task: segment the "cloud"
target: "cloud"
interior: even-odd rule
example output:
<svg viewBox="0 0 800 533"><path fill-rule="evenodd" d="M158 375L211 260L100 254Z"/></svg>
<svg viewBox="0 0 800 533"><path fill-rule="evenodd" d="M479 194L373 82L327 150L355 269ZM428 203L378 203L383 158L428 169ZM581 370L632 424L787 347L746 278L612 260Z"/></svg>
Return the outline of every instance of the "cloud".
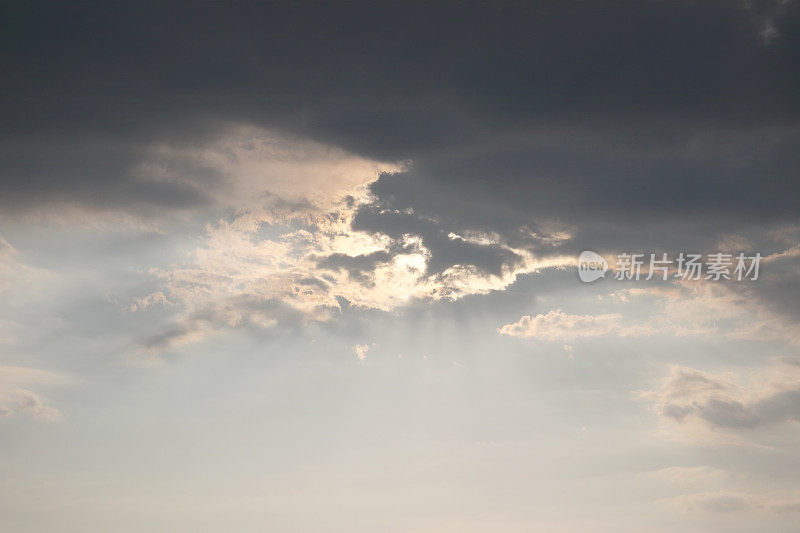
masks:
<svg viewBox="0 0 800 533"><path fill-rule="evenodd" d="M800 317L794 304L795 282L794 264L785 269L774 268L777 262L791 256L790 250L767 255L762 261L761 278L756 282L721 282L672 280L668 284L621 289L599 297L602 302L614 304L622 314L616 324L604 333L624 336L669 334L684 337L691 336L716 335L735 340L784 342L794 346L800 345Z"/></svg>
<svg viewBox="0 0 800 533"><path fill-rule="evenodd" d="M144 226L197 212L211 212L222 209L248 210L259 209L274 216L299 216L341 199L337 196L375 179L382 172L396 172L405 168L403 164L377 161L355 155L336 147L241 123L213 124L213 136L196 139L142 139L139 145L128 148L131 152L112 161L121 168L106 168L113 163L94 160L91 170L77 170L82 176L62 175L71 168L69 162L53 162L52 174L40 179L59 181L42 190L35 205L26 207L24 202L9 206L4 215L50 222L96 225L95 219L122 225ZM102 140L89 139L86 146L66 146L52 157L72 157L82 161L90 155L84 153L97 149L99 158L112 159L121 148L108 149ZM74 183L69 191L59 191L60 183ZM92 195L85 202L74 197L83 193ZM46 159L36 161L36 165L46 165ZM35 183L39 178L28 176L28 180ZM13 172L13 160L6 172ZM96 183L90 176L97 172Z"/></svg>
<svg viewBox="0 0 800 533"><path fill-rule="evenodd" d="M176 319L143 345L168 348L227 329L303 320L328 320L344 305L388 311L421 300L449 300L506 289L521 276L572 264L579 249L709 245L723 235L741 237L743 225L794 223L797 218L798 89L794 77L797 43L796 4L740 6L624 2L602 9L577 9L557 3L495 7L486 5L426 6L426 24L418 25L418 8L400 4L327 5L311 10L285 3L239 6L203 5L186 17L158 6L90 9L80 5L11 8L17 29L1 59L12 83L5 88L2 111L12 135L0 136L3 217L52 217L129 224L170 234L178 228L201 241L189 259L151 270L161 285L131 303L137 311L165 304ZM562 316L535 335L567 338L599 334L642 335L656 331L701 334L698 328L650 323L638 329L603 318L584 318L578 327ZM780 34L766 47L760 35L766 21ZM760 336L781 333L763 320ZM217 31L208 36L206 20L217 20ZM40 47L42 31L51 39L46 52Z"/></svg>
<svg viewBox="0 0 800 533"><path fill-rule="evenodd" d="M37 419L50 421L59 419L61 415L59 410L47 404L41 395L28 388L32 386L37 387L68 383L68 379L58 374L36 369L13 366L0 366L0 419L18 413L30 416Z"/></svg>
<svg viewBox="0 0 800 533"><path fill-rule="evenodd" d="M693 484L697 483L702 484L718 482L726 479L729 475L726 471L716 468L708 466L683 467L679 466L672 466L646 473L647 477L661 481L678 484Z"/></svg>
<svg viewBox="0 0 800 533"><path fill-rule="evenodd" d="M744 236L731 234L723 234L716 244L715 251L734 254L740 252L753 250L753 245L751 241Z"/></svg>
<svg viewBox="0 0 800 533"><path fill-rule="evenodd" d="M55 206L137 214L148 218L200 210L247 192L262 171L285 193L292 193L293 179L274 159L266 169L258 156L270 146L240 144L232 130L252 128L340 149L365 161L414 161L414 169L398 180L386 177L372 187L380 202L440 217L446 232L495 231L515 248L526 233L517 230L556 218L579 225L584 238L598 237L583 221L624 222L632 212L644 219L667 216L680 205L681 215L723 214L733 224L743 212L753 218L791 218L797 211L795 174L796 128L798 93L794 77L797 37L795 3L750 2L749 9L720 2L671 4L628 2L582 10L558 3L495 7L479 4L426 6L426 25L418 24L418 7L404 4L329 4L313 10L290 4L202 5L188 18L160 5L95 9L75 3L49 7L12 6L8 17L19 22L1 58L11 83L5 88L2 111L12 135L0 138L3 213L51 212ZM249 176L231 188L227 177L233 171ZM214 35L208 35L206 20L218 21ZM41 49L41 34L47 34L51 45ZM769 27L770 46L764 46L762 36ZM428 244L435 262L438 248Z"/></svg>
<svg viewBox="0 0 800 533"><path fill-rule="evenodd" d="M676 366L671 369L669 376L658 389L638 392L639 397L652 402L655 411L660 417L682 423L692 420L700 422L712 429L735 430L751 430L765 426L800 421L800 372L797 367L781 364L778 371L771 369L749 373L749 386L740 386L722 378L690 368Z"/></svg>
<svg viewBox="0 0 800 533"><path fill-rule="evenodd" d="M768 45L780 37L780 32L777 27L778 20L785 14L793 0L762 0L758 1L748 1L744 2L744 7L754 13L761 27L759 34L763 40L764 44Z"/></svg>
<svg viewBox="0 0 800 533"><path fill-rule="evenodd" d="M130 311L142 311L157 305L165 305L169 303L163 292L159 291L135 299L134 301L130 306Z"/></svg>
<svg viewBox="0 0 800 533"><path fill-rule="evenodd" d="M310 209L302 221L276 224L274 218L262 216L262 212L246 212L208 226L201 246L194 251L192 263L152 270L152 274L161 280L161 289L136 299L130 308L140 311L155 303L178 304L186 313L175 326L145 342L147 349L171 349L191 340L199 340L218 329L234 328L249 324L267 327L285 321L326 321L340 311L343 301L356 308L388 311L418 300L454 300L470 294L482 294L507 287L520 275L559 264L552 260L541 262L525 251L519 251L520 261L512 266L507 265L494 272L487 272L472 264L452 264L438 271L430 271L430 253L419 236L410 233L395 237L354 230L352 224L355 208L351 206L354 197L349 195L328 211ZM497 243L476 246L504 246Z"/></svg>
<svg viewBox="0 0 800 533"><path fill-rule="evenodd" d="M673 144L635 147L635 141L608 142L600 131L562 136L551 131L525 136L520 147L476 150L441 159L414 158L414 166L404 173L383 176L370 187L377 202L363 206L356 221L358 229L399 233L408 229L426 225L432 257L452 254L453 243L435 239L437 229L444 235L469 231L499 234L511 247L528 249L538 254L576 255L583 250L637 250L714 249L719 236L749 229L753 223L778 224L796 219L797 205L781 196L793 190L794 152L800 141L800 133L778 128L755 136L771 139L762 143L753 141L754 135L701 132L688 132ZM559 225L570 230L570 239L559 241L535 238L547 233L539 228ZM748 177L763 174L770 174L777 181L765 186L757 185ZM763 211L752 199L757 198L773 208ZM740 237L738 242L724 242L724 246L745 244ZM700 224L706 231L695 231Z"/></svg>
<svg viewBox="0 0 800 533"><path fill-rule="evenodd" d="M505 325L497 330L500 334L524 338L535 338L547 340L572 339L582 337L595 337L619 332L622 328L621 317L616 314L594 315L570 315L559 309L534 316L524 316L517 322Z"/></svg>
<svg viewBox="0 0 800 533"><path fill-rule="evenodd" d="M368 352L373 345L365 344L356 344L353 348L354 353L359 361L362 362L366 360Z"/></svg>
<svg viewBox="0 0 800 533"><path fill-rule="evenodd" d="M328 5L310 10L286 4L249 5L234 9L206 4L185 18L158 7L90 10L80 5L13 9L18 29L2 58L10 79L1 108L13 135L0 136L2 216L105 221L169 233L177 227L201 241L188 260L152 270L161 285L130 304L137 311L161 304L178 313L174 321L143 344L153 350L174 347L220 330L302 320L328 320L345 304L356 308L390 310L421 300L449 300L506 289L522 275L573 264L576 250L620 245L703 244L755 222L792 223L799 212L795 161L800 132L793 124L800 92L792 81L798 33L790 22L797 6L743 9L714 5L624 3L600 10L545 4L526 6L426 6L426 25L417 25L418 9L402 5ZM535 335L565 338L600 334L641 335L664 325L617 326L608 318L584 318L578 326L561 317ZM758 35L765 19L781 34L766 47ZM41 50L41 31L51 36L47 54ZM203 20L220 22L210 37ZM68 32L61 31L63 19L73 21Z"/></svg>
<svg viewBox="0 0 800 533"><path fill-rule="evenodd" d="M628 295L651 296L659 301L657 318L663 327L670 328L680 335L716 333L731 339L754 341L772 341L785 342L795 346L800 345L800 318L794 305L779 305L783 295L794 293L794 276L790 273L773 272L764 273L764 279L751 283L716 283L702 282L676 283L670 288L641 289L630 291Z"/></svg>
<svg viewBox="0 0 800 533"><path fill-rule="evenodd" d="M444 235L434 222L424 221L399 233L391 230L360 230L357 223L367 205L382 212L367 186L397 166L365 160L317 143L282 138L252 128L235 131L234 140L224 137L212 151L201 153L223 171L234 190L220 195L220 205L241 206L232 214L206 225L205 234L187 262L150 270L161 283L157 291L135 298L129 309L142 312L154 305L176 306L184 312L175 322L141 344L146 351L172 350L221 330L245 327L271 327L277 324L326 321L340 311L343 303L356 308L388 311L421 300L451 300L506 288L521 275L573 263L574 257L549 256L541 259L528 250L513 248L498 234L474 232ZM446 241L451 252L433 258L429 246L437 246ZM570 234L562 232L538 239L568 240ZM183 174L178 172L165 178L181 182ZM414 216L408 211L397 216ZM196 179L187 173L185 180Z"/></svg>
<svg viewBox="0 0 800 533"><path fill-rule="evenodd" d="M56 276L51 272L25 263L21 254L0 234L0 296L7 304L29 301L35 288L45 287L46 282L53 280Z"/></svg>
<svg viewBox="0 0 800 533"><path fill-rule="evenodd" d="M686 336L691 335L703 335L717 331L712 322L719 317L710 318L704 314L704 322L696 322L684 316L685 311L681 310L681 317L662 308L646 319L634 318L617 313L576 315L565 313L562 309L551 310L546 313L533 316L523 316L518 321L504 325L496 330L499 334L522 338L531 338L552 341L560 340L565 341L583 338L606 336L610 335L624 337L662 335L667 334ZM608 298L617 302L627 303L631 295L649 294L661 297L665 292L662 288L653 290L643 289L627 289L611 294ZM671 292L667 288L666 293L671 296Z"/></svg>
<svg viewBox="0 0 800 533"><path fill-rule="evenodd" d="M800 509L800 503L796 500L796 495L777 494L762 495L742 492L721 491L717 492L704 492L684 495L660 500L660 503L674 507L683 512L721 514L760 511L772 513L797 513Z"/></svg>
<svg viewBox="0 0 800 533"><path fill-rule="evenodd" d="M336 147L248 125L231 125L216 133L213 139L191 144L162 142L150 148L145 159L136 169L137 175L144 179L202 191L203 195L219 206L233 208L239 211L260 210L265 213L272 210L276 216L300 216L329 208L342 200L344 195L358 192L358 187L375 180L382 173L399 172L405 168L404 164L378 161L358 156Z"/></svg>
<svg viewBox="0 0 800 533"><path fill-rule="evenodd" d="M661 501L686 512L727 513L761 510L765 508L766 502L763 497L745 493L725 492L714 492L683 495Z"/></svg>

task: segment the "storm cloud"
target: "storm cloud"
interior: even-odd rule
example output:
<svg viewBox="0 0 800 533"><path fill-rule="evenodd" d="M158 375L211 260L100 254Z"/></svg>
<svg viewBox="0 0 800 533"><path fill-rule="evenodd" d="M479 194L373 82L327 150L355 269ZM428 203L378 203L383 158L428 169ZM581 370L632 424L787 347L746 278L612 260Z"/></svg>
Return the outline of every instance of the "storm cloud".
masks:
<svg viewBox="0 0 800 533"><path fill-rule="evenodd" d="M403 179L381 181L375 188L379 196L426 211L425 199L445 208L465 204L476 192L512 213L523 207L547 214L566 206L603 214L624 207L639 211L660 206L734 211L743 207L743 193L751 199L746 209L762 216L785 217L798 207L792 171L796 164L800 82L794 73L799 55L797 5L768 4L616 2L609 6L561 3L430 5L422 18L413 5L378 3L319 3L122 5L112 4L16 4L4 6L2 110L4 122L0 138L4 209L24 207L43 200L66 198L87 204L109 201L131 210L144 201L170 208L204 203L202 191L166 184L157 186L132 172L151 146L168 139L190 144L213 138L229 124L248 124L297 134L377 160L414 160L414 173ZM406 199L420 188L420 179L430 186L428 198ZM461 223L486 226L491 212ZM767 24L775 34L764 40Z"/></svg>

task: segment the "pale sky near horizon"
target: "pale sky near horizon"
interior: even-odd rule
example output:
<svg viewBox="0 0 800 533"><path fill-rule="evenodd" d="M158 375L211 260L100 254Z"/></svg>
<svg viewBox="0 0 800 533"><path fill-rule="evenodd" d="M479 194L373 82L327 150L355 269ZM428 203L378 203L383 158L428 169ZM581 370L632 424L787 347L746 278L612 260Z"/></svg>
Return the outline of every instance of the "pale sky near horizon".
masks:
<svg viewBox="0 0 800 533"><path fill-rule="evenodd" d="M703 532L798 531L800 515L800 5L791 1L738 2L338 3L7 4L0 9L0 111L0 531L12 533L236 533ZM619 253L761 253L757 280L613 279ZM575 267L583 250L593 250L612 262L605 278L584 284Z"/></svg>

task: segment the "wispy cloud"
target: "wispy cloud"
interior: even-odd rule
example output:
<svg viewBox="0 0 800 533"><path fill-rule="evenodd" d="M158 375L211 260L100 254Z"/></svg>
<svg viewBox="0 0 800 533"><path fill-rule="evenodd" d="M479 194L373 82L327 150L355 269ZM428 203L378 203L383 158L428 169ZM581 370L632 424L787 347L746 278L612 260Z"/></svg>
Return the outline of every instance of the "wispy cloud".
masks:
<svg viewBox="0 0 800 533"><path fill-rule="evenodd" d="M694 466L690 467L682 466L673 466L647 472L646 476L652 479L677 484L701 484L716 483L729 477L729 473L721 469L708 466Z"/></svg>
<svg viewBox="0 0 800 533"><path fill-rule="evenodd" d="M638 392L639 397L652 402L655 412L661 417L680 423L695 420L712 429L734 430L738 431L756 429L760 427L800 420L800 367L778 359L772 368L751 370L744 376L739 376L739 380L747 385L734 384L735 376L722 377L691 368L674 366L668 377L658 389Z"/></svg>
<svg viewBox="0 0 800 533"><path fill-rule="evenodd" d="M61 417L61 412L56 408L49 405L41 394L34 392L31 388L45 387L60 384L70 383L68 378L52 372L29 368L14 366L0 366L0 418L10 416L16 413L27 415L43 420L55 420Z"/></svg>

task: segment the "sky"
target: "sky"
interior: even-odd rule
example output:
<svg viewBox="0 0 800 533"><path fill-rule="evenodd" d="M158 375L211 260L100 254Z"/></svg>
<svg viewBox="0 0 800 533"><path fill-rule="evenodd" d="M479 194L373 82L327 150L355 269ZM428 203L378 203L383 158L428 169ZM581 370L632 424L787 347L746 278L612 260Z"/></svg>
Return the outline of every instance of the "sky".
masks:
<svg viewBox="0 0 800 533"><path fill-rule="evenodd" d="M791 0L647 2L6 2L0 12L0 530L16 533L269 532L273 533L783 532L800 530L800 57L800 4ZM714 254L729 254L729 279L680 274L680 254L700 254L707 270ZM607 269L599 279L584 282L579 255L594 251ZM643 256L642 276L626 275L624 254ZM738 280L734 268L739 254L760 267ZM670 263L663 276L648 261L665 253Z"/></svg>

